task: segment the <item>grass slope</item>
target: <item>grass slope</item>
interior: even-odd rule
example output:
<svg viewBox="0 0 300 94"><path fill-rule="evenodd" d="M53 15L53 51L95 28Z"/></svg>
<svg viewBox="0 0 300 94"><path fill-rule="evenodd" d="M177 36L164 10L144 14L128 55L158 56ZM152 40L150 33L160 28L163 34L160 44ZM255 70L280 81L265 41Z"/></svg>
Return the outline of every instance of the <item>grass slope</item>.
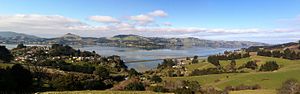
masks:
<svg viewBox="0 0 300 94"><path fill-rule="evenodd" d="M230 94L276 94L276 91L274 90L243 90L241 91L232 91L228 93Z"/></svg>
<svg viewBox="0 0 300 94"><path fill-rule="evenodd" d="M163 79L165 80L192 80L197 81L203 85L206 86L214 86L222 89L230 85L234 86L242 84L249 85L259 84L263 89L274 90L280 87L283 81L288 80L286 79L294 78L300 80L300 61L298 60L289 60L278 58L267 57L257 56L251 56L253 57L236 60L238 66L239 66L243 64L249 60L255 60L259 61L258 64L259 65L263 64L267 61L275 61L279 64L281 68L279 70L272 72L259 72L241 73L235 73L219 74L205 75L201 76L181 77L169 77ZM231 62L229 61L221 61L222 66L223 65L227 65L225 64ZM192 67L188 67L186 68L190 68ZM206 64L203 65L206 66Z"/></svg>
<svg viewBox="0 0 300 94"><path fill-rule="evenodd" d="M90 91L60 91L62 92L58 91L51 92L47 92L37 93L40 94L157 94L157 93L149 91L101 91L94 90Z"/></svg>

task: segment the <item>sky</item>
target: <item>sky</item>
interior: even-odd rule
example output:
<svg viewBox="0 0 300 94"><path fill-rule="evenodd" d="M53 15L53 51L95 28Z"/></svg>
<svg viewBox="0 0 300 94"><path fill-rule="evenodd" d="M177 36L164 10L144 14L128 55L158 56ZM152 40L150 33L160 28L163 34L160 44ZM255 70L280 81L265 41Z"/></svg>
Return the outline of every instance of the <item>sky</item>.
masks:
<svg viewBox="0 0 300 94"><path fill-rule="evenodd" d="M58 37L68 33L72 33L87 37L111 37L120 34L133 34L151 37L194 37L202 39L219 40L226 40L249 41L261 42L275 44L279 43L292 42L300 40L300 0L0 0L0 31L10 31L34 35L41 37Z"/></svg>

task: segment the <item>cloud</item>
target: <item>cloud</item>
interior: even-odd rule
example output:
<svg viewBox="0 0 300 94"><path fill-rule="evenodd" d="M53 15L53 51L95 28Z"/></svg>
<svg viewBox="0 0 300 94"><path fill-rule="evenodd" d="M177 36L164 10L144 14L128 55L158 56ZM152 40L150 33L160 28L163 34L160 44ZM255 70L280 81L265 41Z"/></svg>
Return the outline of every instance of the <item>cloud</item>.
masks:
<svg viewBox="0 0 300 94"><path fill-rule="evenodd" d="M168 14L162 10L156 10L147 14L151 15L150 16L160 17L164 17L168 16Z"/></svg>
<svg viewBox="0 0 300 94"><path fill-rule="evenodd" d="M104 23L118 23L121 22L117 19L110 16L90 16L89 19L93 21Z"/></svg>
<svg viewBox="0 0 300 94"><path fill-rule="evenodd" d="M72 29L69 28L77 28L81 27L81 28L85 27L86 28L90 26L76 19L68 18L63 16L57 15L47 15L27 14L18 14L16 15L4 15L6 16L1 15L0 18L0 26L1 30L13 31L23 33L39 35L46 35L48 36L55 35L68 32L68 31Z"/></svg>
<svg viewBox="0 0 300 94"><path fill-rule="evenodd" d="M155 17L164 17L168 16L168 14L162 10L157 10L144 14L142 14L134 16L130 16L129 19L130 20L135 21L137 24L138 25L146 26L155 21Z"/></svg>
<svg viewBox="0 0 300 94"><path fill-rule="evenodd" d="M27 14L23 14L19 15L0 16L0 26L1 30L9 30L24 33L39 35L46 35L49 37L61 35L70 32L81 33L84 35L99 36L104 33L107 33L107 35L113 35L121 33L138 33L142 32L143 33L148 32L146 33L152 32L158 34L157 32L161 33L163 32L167 34L176 34L201 32L218 33L241 33L258 32L261 30L255 29L210 29L194 27L141 27L133 23L123 22L119 21L117 23L98 26L93 26L79 20L58 15L47 15ZM153 18L146 15L139 15L132 17L132 20L140 21L145 23L153 21ZM117 20L111 19L111 17L105 16L107 17L94 16L89 17L92 18L101 18L96 20L103 22L117 22ZM163 23L166 25L171 25L171 23ZM108 32L112 30L114 32Z"/></svg>
<svg viewBox="0 0 300 94"><path fill-rule="evenodd" d="M129 19L137 22L141 24L145 24L150 23L154 21L154 17L153 19L152 17L147 15L142 14L140 15L132 16L131 15Z"/></svg>
<svg viewBox="0 0 300 94"><path fill-rule="evenodd" d="M163 25L166 26L172 26L172 23L168 22L164 22Z"/></svg>
<svg viewBox="0 0 300 94"><path fill-rule="evenodd" d="M82 36L99 37L108 37L119 34L134 34L146 36L165 37L193 37L209 39L222 40L245 40L249 39L254 40L257 38L259 42L259 40L268 41L279 39L279 38L275 36L285 37L289 37L292 35L294 36L288 40L300 39L293 35L300 35L299 31L300 29L287 28L273 29L268 30L264 29L252 28L246 28L241 29L237 28L230 29L220 28L213 28L191 27L176 27L172 26L172 23L168 22L161 23L162 27L158 26L155 26L155 17L162 17L160 16L154 16L149 14L155 12L149 12L151 13L142 14L134 16L130 16L129 20L119 20L109 16L90 16L87 22L82 21L77 19L67 17L59 15L49 15L29 14L7 15L0 15L0 31L12 31L22 33L31 34L43 37L57 37L67 33L74 33ZM94 21L105 23L114 23L112 24L103 24L99 26L88 24L88 21ZM264 40L261 38L268 38L271 40ZM147 26L143 26L140 24L147 24ZM148 26L152 24L154 26Z"/></svg>

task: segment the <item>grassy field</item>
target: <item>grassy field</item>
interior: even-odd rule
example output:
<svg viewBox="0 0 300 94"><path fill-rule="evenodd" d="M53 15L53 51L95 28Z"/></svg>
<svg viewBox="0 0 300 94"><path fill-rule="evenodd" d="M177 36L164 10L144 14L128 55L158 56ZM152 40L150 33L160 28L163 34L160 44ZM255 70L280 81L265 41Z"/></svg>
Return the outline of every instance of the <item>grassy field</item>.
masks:
<svg viewBox="0 0 300 94"><path fill-rule="evenodd" d="M13 64L1 63L0 64L0 68L4 68L13 66Z"/></svg>
<svg viewBox="0 0 300 94"><path fill-rule="evenodd" d="M192 80L197 81L203 85L206 86L214 86L219 88L222 89L229 85L236 86L241 84L248 85L253 85L258 84L264 89L270 90L274 90L280 87L283 81L292 78L300 80L300 61L298 60L289 60L278 58L267 57L257 56L251 56L253 57L236 60L237 64L237 66L240 66L246 62L250 60L254 60L259 61L258 64L259 65L263 64L267 61L275 61L280 65L280 69L276 71L272 72L256 72L256 71L248 73L236 73L216 74L199 76L183 77L169 77L163 79L165 80ZM208 64L198 64L196 65L190 65L187 67L189 71L190 70L198 68L207 68ZM231 61L221 61L221 65L225 66ZM247 91L250 92L256 92L254 91ZM238 94L234 92L233 92L233 94ZM245 94L249 94L247 93L242 93ZM258 93L261 94L263 93Z"/></svg>
<svg viewBox="0 0 300 94"><path fill-rule="evenodd" d="M149 91L100 91L95 90L91 91L66 91L58 92L60 91L55 92L57 91L53 92L47 92L37 93L40 94L157 94L157 93Z"/></svg>
<svg viewBox="0 0 300 94"><path fill-rule="evenodd" d="M230 94L276 94L276 91L274 90L243 90L241 91L234 91L228 93Z"/></svg>

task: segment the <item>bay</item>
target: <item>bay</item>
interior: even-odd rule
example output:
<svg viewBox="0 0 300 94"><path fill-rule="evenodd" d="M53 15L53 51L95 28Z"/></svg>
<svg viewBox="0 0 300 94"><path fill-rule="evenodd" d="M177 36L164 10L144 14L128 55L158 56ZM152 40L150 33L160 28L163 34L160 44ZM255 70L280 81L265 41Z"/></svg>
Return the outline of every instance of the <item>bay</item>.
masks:
<svg viewBox="0 0 300 94"><path fill-rule="evenodd" d="M155 69L159 63L160 64L163 61L158 59L172 58L189 57L191 57L196 55L199 56L206 56L215 54L222 53L226 50L234 50L239 48L213 48L193 47L187 48L167 49L154 49L150 50L135 48L114 47L100 46L93 45L85 46L73 46L75 45L71 46L75 49L77 49L89 51L94 51L99 54L103 56L108 56L117 55L121 57L121 59L125 61L125 62L130 61L141 61L143 62L127 63L125 64L129 67L127 68L133 68L141 72L152 69ZM9 49L15 48L18 45L14 44L0 44L0 45L4 45ZM26 45L29 46L46 46L44 45ZM151 60L152 61L147 61L147 60Z"/></svg>

